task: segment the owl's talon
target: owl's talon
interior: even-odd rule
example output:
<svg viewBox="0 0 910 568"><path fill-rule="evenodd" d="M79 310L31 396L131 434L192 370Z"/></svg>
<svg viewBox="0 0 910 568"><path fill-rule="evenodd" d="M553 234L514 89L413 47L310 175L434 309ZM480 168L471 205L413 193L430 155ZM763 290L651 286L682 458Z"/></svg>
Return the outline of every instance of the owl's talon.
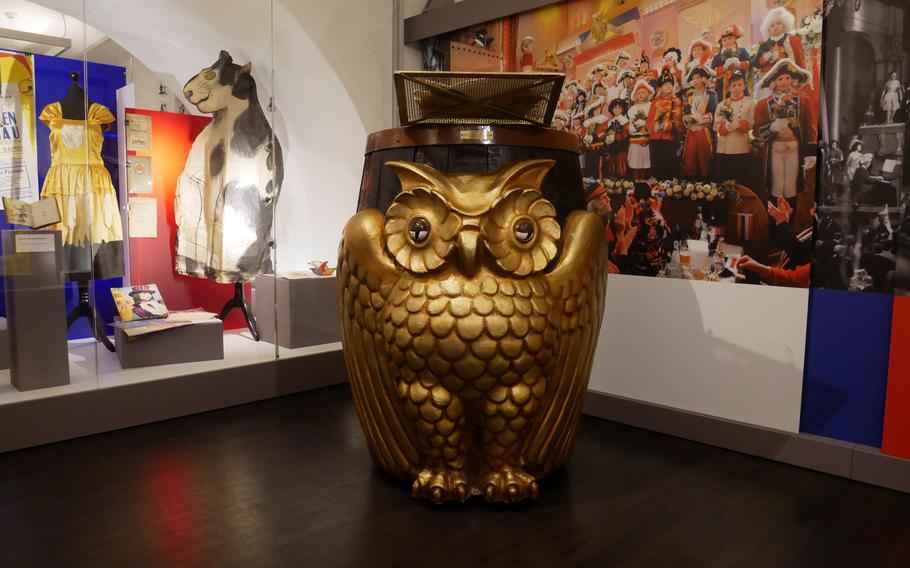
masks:
<svg viewBox="0 0 910 568"><path fill-rule="evenodd" d="M427 498L438 504L451 500L457 499L463 503L468 497L468 484L463 472L456 470L438 469L434 468L421 470L412 484L412 496L416 498Z"/></svg>
<svg viewBox="0 0 910 568"><path fill-rule="evenodd" d="M538 491L537 484L533 477L517 467L502 465L498 470L488 473L485 478L484 487L484 497L489 502L495 501L516 503L527 498L536 498Z"/></svg>
<svg viewBox="0 0 910 568"><path fill-rule="evenodd" d="M468 491L467 484L463 483L456 484L456 492L458 499L461 503L465 502L468 496Z"/></svg>

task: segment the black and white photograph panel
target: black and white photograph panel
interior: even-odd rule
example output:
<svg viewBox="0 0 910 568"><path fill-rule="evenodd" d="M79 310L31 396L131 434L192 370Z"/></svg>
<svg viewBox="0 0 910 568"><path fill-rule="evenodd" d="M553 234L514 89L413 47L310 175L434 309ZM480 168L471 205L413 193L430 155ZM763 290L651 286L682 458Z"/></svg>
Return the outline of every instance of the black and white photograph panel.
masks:
<svg viewBox="0 0 910 568"><path fill-rule="evenodd" d="M910 114L908 95L910 91L910 46L907 33L910 28L910 4L903 0L832 0L825 3L825 38L823 110L820 116L820 159L823 164L817 197L815 240L815 264L812 281L813 287L885 293L900 293L910 287L910 263L900 261L910 250L902 248L900 234L905 222L910 180L903 167L907 151L905 143Z"/></svg>

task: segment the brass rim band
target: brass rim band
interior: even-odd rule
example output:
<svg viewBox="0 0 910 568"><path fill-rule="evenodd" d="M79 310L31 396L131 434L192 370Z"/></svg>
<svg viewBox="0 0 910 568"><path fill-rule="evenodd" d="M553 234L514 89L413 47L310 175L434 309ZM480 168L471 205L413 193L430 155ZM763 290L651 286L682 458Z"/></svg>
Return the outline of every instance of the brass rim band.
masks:
<svg viewBox="0 0 910 568"><path fill-rule="evenodd" d="M443 127L409 127L389 129L376 132L369 135L365 153L369 154L384 149L446 145L458 145L462 144L533 147L570 152L579 154L578 139L570 133L550 129L511 127L453 126Z"/></svg>

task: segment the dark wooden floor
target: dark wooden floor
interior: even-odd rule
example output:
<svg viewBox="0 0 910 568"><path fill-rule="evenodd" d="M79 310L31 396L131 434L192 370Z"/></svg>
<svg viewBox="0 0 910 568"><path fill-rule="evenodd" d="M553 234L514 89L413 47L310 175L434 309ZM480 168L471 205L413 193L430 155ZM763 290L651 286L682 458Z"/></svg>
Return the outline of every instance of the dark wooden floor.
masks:
<svg viewBox="0 0 910 568"><path fill-rule="evenodd" d="M468 505L439 507L412 500L408 490L373 472L346 386L342 386L52 445L0 455L0 567L50 567L223 566L516 566L910 566L910 496L586 417L568 471L542 484L539 501L513 509L471 501Z"/></svg>

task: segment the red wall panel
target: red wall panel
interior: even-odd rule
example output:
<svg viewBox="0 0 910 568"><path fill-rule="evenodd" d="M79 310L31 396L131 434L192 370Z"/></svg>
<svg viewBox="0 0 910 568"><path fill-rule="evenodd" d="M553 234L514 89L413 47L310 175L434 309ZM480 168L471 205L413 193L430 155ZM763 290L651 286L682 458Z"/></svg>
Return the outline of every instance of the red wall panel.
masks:
<svg viewBox="0 0 910 568"><path fill-rule="evenodd" d="M910 348L910 297L896 296L894 299L889 374L883 435L882 452L910 459Z"/></svg>
<svg viewBox="0 0 910 568"><path fill-rule="evenodd" d="M132 285L156 283L167 306L172 309L187 309L200 307L219 314L223 304L233 296L233 285L217 283L213 281L179 275L174 272L176 227L174 212L174 200L178 178L182 172L193 141L211 119L207 117L143 110L126 109L128 113L149 115L152 122L152 153L140 153L151 156L153 194L131 194L140 197L155 197L158 201L157 228L158 238L130 238L129 248L130 258L130 277ZM225 322L225 329L246 328L245 323L239 311L234 310ZM248 284L244 289L249 298L250 288Z"/></svg>

